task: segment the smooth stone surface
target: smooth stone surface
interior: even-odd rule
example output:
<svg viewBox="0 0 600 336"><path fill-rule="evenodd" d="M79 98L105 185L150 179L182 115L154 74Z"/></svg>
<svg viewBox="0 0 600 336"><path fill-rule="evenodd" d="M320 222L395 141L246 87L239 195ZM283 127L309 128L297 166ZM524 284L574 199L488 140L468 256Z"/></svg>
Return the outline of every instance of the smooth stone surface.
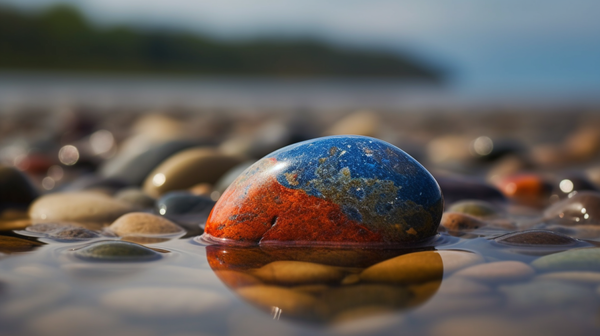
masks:
<svg viewBox="0 0 600 336"><path fill-rule="evenodd" d="M216 202L210 198L205 196L199 196L186 192L173 192L166 194L157 201L153 212L182 225L198 227L199 224L204 224Z"/></svg>
<svg viewBox="0 0 600 336"><path fill-rule="evenodd" d="M455 273L454 276L463 277L479 281L488 282L508 282L525 280L533 276L535 273L534 269L524 263L516 261L501 261L497 262L494 262L477 265L466 268Z"/></svg>
<svg viewBox="0 0 600 336"><path fill-rule="evenodd" d="M105 241L94 243L75 251L74 255L83 259L103 261L139 261L154 260L160 258L160 254L144 246L133 243L121 241Z"/></svg>
<svg viewBox="0 0 600 336"><path fill-rule="evenodd" d="M48 221L55 222L79 222L110 223L122 215L131 211L131 207L104 195L90 192L80 192L76 193L57 193L45 195L39 198L31 205L29 210L30 218L34 221L44 222Z"/></svg>
<svg viewBox="0 0 600 336"><path fill-rule="evenodd" d="M425 283L430 281L441 280L444 272L444 268L442 258L438 253L430 251L420 252L412 253L396 257L376 264L364 270L360 275L361 281L369 283L380 283L406 285L411 284Z"/></svg>
<svg viewBox="0 0 600 336"><path fill-rule="evenodd" d="M541 257L533 261L531 264L535 269L542 271L552 271L556 270L573 271L596 271L600 269L600 248L581 248L553 254Z"/></svg>
<svg viewBox="0 0 600 336"><path fill-rule="evenodd" d="M237 271L227 270L215 270L214 272L221 281L231 288L234 289L246 286L255 286L264 284L257 278L247 273Z"/></svg>
<svg viewBox="0 0 600 336"><path fill-rule="evenodd" d="M559 272L547 273L537 276L533 281L540 280L560 280L575 283L593 285L600 285L600 272L571 271L573 272Z"/></svg>
<svg viewBox="0 0 600 336"><path fill-rule="evenodd" d="M440 295L449 295L462 297L472 295L476 296L477 295L486 294L491 292L491 288L484 284L466 279L458 277L451 277L451 278L443 280L437 292Z"/></svg>
<svg viewBox="0 0 600 336"><path fill-rule="evenodd" d="M558 223L562 225L567 225L600 224L600 192L581 191L568 198L556 203L544 211L544 218Z"/></svg>
<svg viewBox="0 0 600 336"><path fill-rule="evenodd" d="M160 235L181 233L184 231L181 227L162 217L147 213L136 212L127 214L120 217L113 223L109 226L109 230L120 236L145 235L145 234L154 235Z"/></svg>
<svg viewBox="0 0 600 336"><path fill-rule="evenodd" d="M468 231L477 229L486 226L486 223L474 217L465 214L459 213L447 212L442 215L441 225L445 227L448 231Z"/></svg>
<svg viewBox="0 0 600 336"><path fill-rule="evenodd" d="M148 195L140 189L136 188L128 188L120 191L114 196L116 200L130 205L138 209L150 209L154 207L156 200Z"/></svg>
<svg viewBox="0 0 600 336"><path fill-rule="evenodd" d="M148 175L161 163L171 156L179 152L198 145L196 141L180 140L175 140L156 145L141 153L131 156L119 156L112 160L107 162L100 170L100 174L106 177L118 178L127 182L131 185L141 186Z"/></svg>
<svg viewBox="0 0 600 336"><path fill-rule="evenodd" d="M495 242L506 245L519 246L536 246L540 245L545 246L564 246L575 245L579 243L577 240L567 236L549 231L543 230L528 230L526 231L514 232L494 238Z"/></svg>
<svg viewBox="0 0 600 336"><path fill-rule="evenodd" d="M311 140L286 147L267 156L246 170L224 193L215 206L207 222L205 232L212 237L247 243L259 243L293 241L306 243L323 242L334 244L355 243L371 243L384 244L417 242L436 235L443 208L443 199L436 181L420 164L398 148L377 139L357 136L334 136Z"/></svg>
<svg viewBox="0 0 600 336"><path fill-rule="evenodd" d="M455 203L450 206L447 210L447 212L461 213L464 214L479 218L488 218L497 216L501 214L501 212L497 207L490 203L485 201L471 200L464 200Z"/></svg>
<svg viewBox="0 0 600 336"><path fill-rule="evenodd" d="M504 293L507 297L508 305L519 309L553 307L560 307L565 310L569 307L577 307L590 306L595 300L592 289L584 286L558 281L547 280L499 287L499 291Z"/></svg>
<svg viewBox="0 0 600 336"><path fill-rule="evenodd" d="M521 201L529 201L536 202L542 199L549 197L552 189L551 185L544 179L541 176L533 174L522 174L520 175L507 176L499 180L496 184L501 191L508 197L517 199Z"/></svg>
<svg viewBox="0 0 600 336"><path fill-rule="evenodd" d="M62 223L58 222L54 223L52 222L48 222L50 223L40 223L31 225L26 228L26 231L37 233L48 233L54 231L73 228L78 226L74 225L76 224L68 223Z"/></svg>
<svg viewBox="0 0 600 336"><path fill-rule="evenodd" d="M0 165L0 212L5 208L9 208L13 206L20 206L20 207L29 205L39 194L27 176L26 176L15 168L2 165Z"/></svg>
<svg viewBox="0 0 600 336"><path fill-rule="evenodd" d="M112 311L120 312L137 316L149 317L163 319L168 319L179 318L183 316L196 316L224 308L229 301L223 296L208 290L201 289L193 287L157 287L146 287L124 288L114 290L101 297L100 303Z"/></svg>
<svg viewBox="0 0 600 336"><path fill-rule="evenodd" d="M246 300L261 307L268 309L270 311L273 306L280 308L284 313L314 316L315 314L315 309L318 303L317 299L310 295L298 292L293 290L275 286L250 286L237 289L237 294Z"/></svg>
<svg viewBox="0 0 600 336"><path fill-rule="evenodd" d="M323 284L338 283L344 278L345 274L334 267L330 266L306 262L292 261L275 261L253 271L251 274L266 283L283 285L288 286L295 285L318 284Z"/></svg>
<svg viewBox="0 0 600 336"><path fill-rule="evenodd" d="M444 271L444 276L448 275L466 267L482 263L484 262L484 258L480 255L475 253L463 251L451 250L443 250L439 251L436 251L442 259Z"/></svg>
<svg viewBox="0 0 600 336"><path fill-rule="evenodd" d="M26 252L31 251L38 247L44 245L36 241L28 240L12 237L4 236L0 236L0 252L3 253L8 254L22 252Z"/></svg>
<svg viewBox="0 0 600 336"><path fill-rule="evenodd" d="M447 206L451 205L457 202L465 200L482 200L494 204L503 204L507 202L506 197L495 187L483 182L473 179L462 177L436 176L436 178L443 193L445 202Z"/></svg>
<svg viewBox="0 0 600 336"><path fill-rule="evenodd" d="M208 183L213 184L225 173L243 161L239 158L222 154L215 150L208 148L191 148L183 151L170 157L149 173L144 183L143 188L146 193L153 197L158 197L170 191L188 189L193 186L200 183Z"/></svg>

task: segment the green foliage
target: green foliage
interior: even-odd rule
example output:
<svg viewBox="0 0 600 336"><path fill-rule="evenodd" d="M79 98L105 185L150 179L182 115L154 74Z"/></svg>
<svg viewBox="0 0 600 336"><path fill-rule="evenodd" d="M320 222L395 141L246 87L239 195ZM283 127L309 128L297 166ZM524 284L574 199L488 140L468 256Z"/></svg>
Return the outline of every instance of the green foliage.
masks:
<svg viewBox="0 0 600 336"><path fill-rule="evenodd" d="M102 29L94 27L74 8L64 5L58 5L37 13L23 13L10 8L0 7L0 68L21 69L47 69L79 71L143 72L216 75L305 76L360 76L383 77L408 77L436 81L440 80L441 74L437 71L408 58L393 53L341 48L310 40L283 41L267 40L248 42L223 42L185 32L144 31L121 26Z"/></svg>

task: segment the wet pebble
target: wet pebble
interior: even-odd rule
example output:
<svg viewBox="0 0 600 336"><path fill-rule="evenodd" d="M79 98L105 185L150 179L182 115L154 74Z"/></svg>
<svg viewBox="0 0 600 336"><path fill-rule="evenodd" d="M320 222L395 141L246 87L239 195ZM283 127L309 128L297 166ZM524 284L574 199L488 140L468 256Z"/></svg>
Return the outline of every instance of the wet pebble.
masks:
<svg viewBox="0 0 600 336"><path fill-rule="evenodd" d="M541 257L533 261L531 264L537 270L546 272L562 270L567 271L595 271L600 269L600 248L582 248L578 249L574 249Z"/></svg>
<svg viewBox="0 0 600 336"><path fill-rule="evenodd" d="M255 286L264 284L258 279L254 276L247 273L237 271L229 270L215 270L214 272L221 281L231 288L235 289L246 286Z"/></svg>
<svg viewBox="0 0 600 336"><path fill-rule="evenodd" d="M447 212L461 213L464 214L479 218L486 218L495 217L501 215L502 213L497 206L485 201L471 200L465 200L454 203L447 210Z"/></svg>
<svg viewBox="0 0 600 336"><path fill-rule="evenodd" d="M484 262L484 258L480 255L475 253L465 251L451 250L443 250L435 252L439 254L442 259L444 270L444 275L448 275L466 267L482 263Z"/></svg>
<svg viewBox="0 0 600 336"><path fill-rule="evenodd" d="M448 231L468 231L478 229L486 226L486 223L472 216L460 213L447 212L442 215L441 225L445 227Z"/></svg>
<svg viewBox="0 0 600 336"><path fill-rule="evenodd" d="M520 202L524 202L530 204L536 204L539 202L543 202L549 198L552 188L551 184L546 181L545 179L538 175L532 174L522 174L518 175L508 176L499 180L496 184L501 191L508 197L516 200Z"/></svg>
<svg viewBox="0 0 600 336"><path fill-rule="evenodd" d="M413 295L406 287L375 284L362 284L353 286L345 286L331 289L322 293L320 299L324 306L325 314L329 316L333 316L359 308L374 307L393 309L406 308Z"/></svg>
<svg viewBox="0 0 600 336"><path fill-rule="evenodd" d="M31 240L27 240L13 237L4 236L0 236L0 252L7 254L22 252L26 252L31 251L38 247L44 245L36 241Z"/></svg>
<svg viewBox="0 0 600 336"><path fill-rule="evenodd" d="M494 204L503 204L507 202L506 197L495 187L486 183L473 179L462 177L436 176L436 179L443 193L446 205L448 206L460 201L467 200L479 200Z"/></svg>
<svg viewBox="0 0 600 336"><path fill-rule="evenodd" d="M251 274L266 283L283 285L287 286L294 285L319 284L338 283L344 278L345 274L334 267L330 266L306 262L294 261L275 261L253 271Z"/></svg>
<svg viewBox="0 0 600 336"><path fill-rule="evenodd" d="M17 207L27 207L39 194L27 176L26 176L15 168L2 165L0 165L0 212L6 208Z"/></svg>
<svg viewBox="0 0 600 336"><path fill-rule="evenodd" d="M514 309L522 309L524 310L533 308L542 309L548 307L560 307L565 310L569 307L577 307L590 306L595 300L592 289L586 287L561 281L547 280L545 281L537 281L507 286L507 285L500 286L498 290L506 295L507 300L507 304Z"/></svg>
<svg viewBox="0 0 600 336"><path fill-rule="evenodd" d="M154 209L154 213L169 219L179 224L184 226L189 230L199 230L199 225L205 223L215 203L210 197L194 195L187 192L172 192L166 194L157 201Z"/></svg>
<svg viewBox="0 0 600 336"><path fill-rule="evenodd" d="M57 193L44 195L36 200L31 206L29 210L30 217L33 221L46 222L74 222L110 223L122 215L133 210L129 205L124 204L105 195L91 192L79 192L77 193Z"/></svg>
<svg viewBox="0 0 600 336"><path fill-rule="evenodd" d="M246 300L252 303L262 307L270 311L273 306L279 308L286 314L302 315L310 317L315 315L315 310L318 305L318 300L311 295L295 291L290 289L274 286L248 286L237 289L237 294Z"/></svg>
<svg viewBox="0 0 600 336"><path fill-rule="evenodd" d="M275 241L299 241L304 243L325 242L333 244L356 243L401 243L421 241L436 235L443 208L443 199L437 183L421 165L401 150L385 142L372 138L356 136L334 136L315 139L289 146L266 156L244 172L224 193L215 206L207 222L205 234L217 238L263 244Z"/></svg>
<svg viewBox="0 0 600 336"><path fill-rule="evenodd" d="M120 191L114 196L116 200L130 205L138 209L150 209L154 207L156 200L148 195L140 189L136 188L128 188Z"/></svg>
<svg viewBox="0 0 600 336"><path fill-rule="evenodd" d="M369 283L380 283L406 285L409 284L424 283L430 281L439 280L443 277L444 268L442 258L439 253L427 251L428 252L420 252L412 253L393 258L374 265L364 270L360 275L361 281Z"/></svg>
<svg viewBox="0 0 600 336"><path fill-rule="evenodd" d="M56 230L49 232L48 236L51 238L63 240L84 239L89 239L101 237L98 233L82 227L73 227L71 228L65 228Z"/></svg>
<svg viewBox="0 0 600 336"><path fill-rule="evenodd" d="M94 243L75 251L74 255L80 258L88 260L107 261L139 261L154 260L160 258L160 254L144 246L133 243L121 241L104 241Z"/></svg>
<svg viewBox="0 0 600 336"><path fill-rule="evenodd" d="M600 285L600 272L573 271L569 272L557 272L547 273L537 276L533 281L542 280L557 280L575 283L591 285Z"/></svg>
<svg viewBox="0 0 600 336"><path fill-rule="evenodd" d="M507 234L494 238L495 242L506 245L521 246L536 246L540 245L547 246L547 245L554 246L569 246L578 244L579 241L568 236L545 230L526 230L528 231L515 232Z"/></svg>
<svg viewBox="0 0 600 336"><path fill-rule="evenodd" d="M149 174L144 183L143 188L146 193L153 197L158 197L170 191L188 189L193 186L200 183L208 183L213 184L225 173L243 161L237 157L222 154L215 150L208 148L193 148L181 152L170 157L151 172Z"/></svg>
<svg viewBox="0 0 600 336"><path fill-rule="evenodd" d="M544 219L555 222L564 225L600 224L600 193L587 191L582 191L575 194L568 198L556 203L548 208L544 212Z"/></svg>
<svg viewBox="0 0 600 336"><path fill-rule="evenodd" d="M182 228L168 220L159 216L147 213L135 212L137 213L132 213L126 214L120 217L113 223L109 226L109 230L122 237L140 235L167 235L181 233L185 231Z"/></svg>
<svg viewBox="0 0 600 336"><path fill-rule="evenodd" d="M516 261L497 261L499 262L494 262L477 265L466 268L455 273L454 276L462 277L483 282L498 283L502 283L525 280L532 277L535 273L534 269L524 263Z"/></svg>

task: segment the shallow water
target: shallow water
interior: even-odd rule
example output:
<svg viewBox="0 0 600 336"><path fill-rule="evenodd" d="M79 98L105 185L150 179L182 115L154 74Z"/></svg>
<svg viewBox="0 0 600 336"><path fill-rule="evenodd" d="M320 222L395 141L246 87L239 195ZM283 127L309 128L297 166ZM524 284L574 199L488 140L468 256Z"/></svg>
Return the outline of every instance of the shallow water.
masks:
<svg viewBox="0 0 600 336"><path fill-rule="evenodd" d="M5 335L272 335L360 334L377 335L413 334L442 335L595 335L600 329L600 281L551 280L537 274L503 280L502 277L476 280L454 275L454 264L444 256L425 266L440 272L423 283L397 284L357 281L356 276L368 266L396 256L427 250L463 250L481 255L486 262L513 260L529 263L542 255L565 249L591 246L594 242L581 241L580 245L560 248L505 247L487 239L508 232L488 229L473 232L467 239L441 233L432 245L409 250L310 248L253 248L205 246L188 237L146 245L163 251L160 260L144 262L89 262L74 257L74 250L91 243L87 241L65 243L42 238L47 244L32 251L3 256L0 260L0 333ZM333 266L345 280L270 279L263 292L254 290L258 268L277 260L304 261Z"/></svg>

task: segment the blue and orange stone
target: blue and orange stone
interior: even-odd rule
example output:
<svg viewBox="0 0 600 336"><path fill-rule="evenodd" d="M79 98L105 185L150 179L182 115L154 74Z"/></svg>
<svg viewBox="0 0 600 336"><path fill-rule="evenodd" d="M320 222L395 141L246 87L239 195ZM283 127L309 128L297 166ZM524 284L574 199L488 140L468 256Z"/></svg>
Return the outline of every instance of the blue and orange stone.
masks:
<svg viewBox="0 0 600 336"><path fill-rule="evenodd" d="M214 207L206 223L204 239L232 244L264 244L275 243L349 245L388 245L412 243L423 241L436 235L443 211L443 198L438 184L428 171L415 160L397 147L378 139L361 136L332 136L310 140L285 147L266 156L244 171L226 190Z"/></svg>

